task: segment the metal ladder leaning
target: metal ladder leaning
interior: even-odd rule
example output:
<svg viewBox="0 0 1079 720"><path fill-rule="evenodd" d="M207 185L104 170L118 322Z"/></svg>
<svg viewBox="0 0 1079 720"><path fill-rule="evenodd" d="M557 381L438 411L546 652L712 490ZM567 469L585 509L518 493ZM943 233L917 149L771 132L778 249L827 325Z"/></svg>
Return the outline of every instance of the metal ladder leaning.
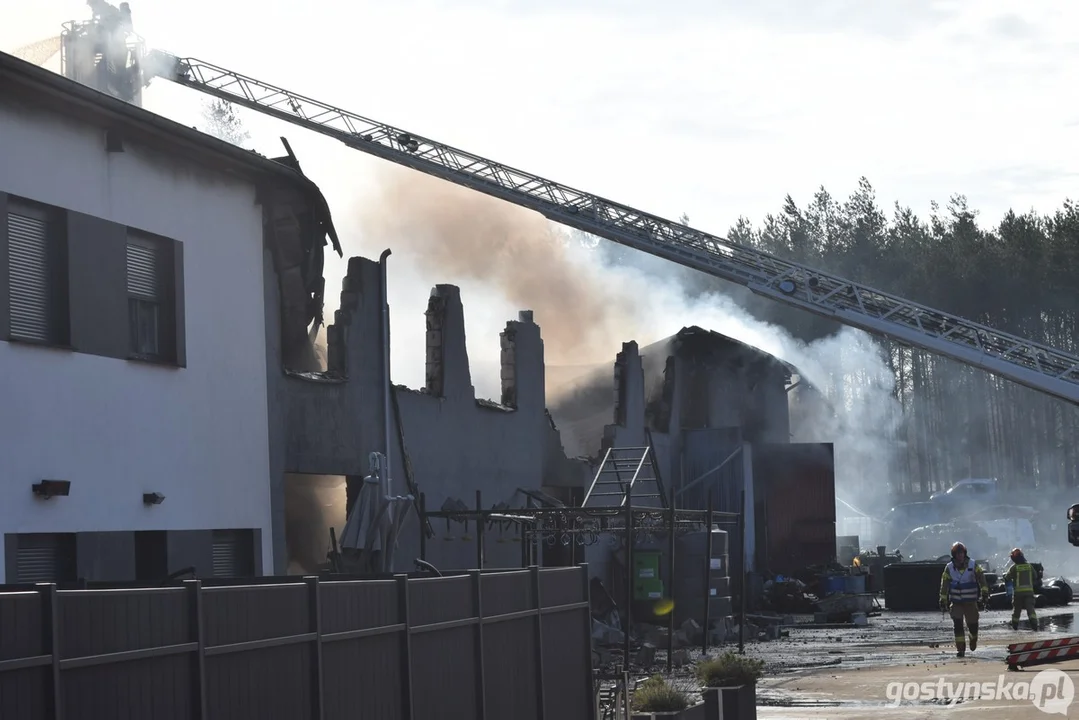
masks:
<svg viewBox="0 0 1079 720"><path fill-rule="evenodd" d="M658 499L662 508L667 509L668 503L649 433L649 444L642 447L612 447L607 450L582 504L583 507L624 507L632 489L632 501ZM607 499L618 499L614 503Z"/></svg>

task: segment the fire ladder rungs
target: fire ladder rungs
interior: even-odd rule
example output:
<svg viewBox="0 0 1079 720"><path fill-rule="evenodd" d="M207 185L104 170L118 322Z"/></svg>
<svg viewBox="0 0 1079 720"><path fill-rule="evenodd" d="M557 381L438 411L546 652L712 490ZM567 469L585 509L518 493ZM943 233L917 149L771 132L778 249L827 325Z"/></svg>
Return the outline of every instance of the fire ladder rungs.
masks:
<svg viewBox="0 0 1079 720"><path fill-rule="evenodd" d="M582 505L588 506L591 500L598 498L620 498L619 507L624 507L628 496L633 500L658 499L662 507L666 509L668 504L659 473L653 448L649 445L642 447L623 447L611 448L607 450ZM654 489L640 485L654 483Z"/></svg>
<svg viewBox="0 0 1079 720"><path fill-rule="evenodd" d="M417 135L198 59L153 51L145 65L155 68L151 74L336 139L351 148L533 210L554 221L749 288L752 292L824 317L974 366L1079 405L1079 356L956 316L805 266L727 240Z"/></svg>
<svg viewBox="0 0 1079 720"><path fill-rule="evenodd" d="M1079 658L1079 636L1072 636L1063 638L1025 643L1009 644L1008 649L1007 664L1010 669L1035 665L1049 664Z"/></svg>

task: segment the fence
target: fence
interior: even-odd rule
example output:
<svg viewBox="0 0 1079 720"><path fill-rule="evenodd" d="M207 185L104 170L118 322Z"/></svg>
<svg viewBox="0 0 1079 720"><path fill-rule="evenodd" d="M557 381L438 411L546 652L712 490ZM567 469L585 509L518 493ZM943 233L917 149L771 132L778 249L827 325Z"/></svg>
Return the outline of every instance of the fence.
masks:
<svg viewBox="0 0 1079 720"><path fill-rule="evenodd" d="M39 585L35 591L0 593L0 717L27 720L210 720L273 719L456 720L589 720L593 719L588 572L583 564L577 567L463 574L449 577L329 581L312 578L275 584L205 587L195 579L180 587L95 590L57 590L55 585Z"/></svg>

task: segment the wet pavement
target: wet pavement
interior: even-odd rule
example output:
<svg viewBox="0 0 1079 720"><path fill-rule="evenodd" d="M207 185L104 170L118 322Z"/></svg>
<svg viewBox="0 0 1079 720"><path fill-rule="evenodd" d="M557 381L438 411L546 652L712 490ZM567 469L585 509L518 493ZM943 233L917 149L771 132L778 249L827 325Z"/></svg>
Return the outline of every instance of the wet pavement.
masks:
<svg viewBox="0 0 1079 720"><path fill-rule="evenodd" d="M862 627L822 628L803 622L785 628L788 636L775 640L746 642L746 655L764 660L767 672L757 687L759 719L826 718L840 720L871 717L877 720L900 720L935 717L939 712L964 713L975 709L978 720L1016 719L1053 717L1025 697L1016 700L1011 684L1032 679L1040 670L1062 671L1079 691L1079 661L1038 666L1012 673L1006 666L1007 644L1079 634L1078 606L1039 609L1039 629L1031 630L1024 616L1017 632L1010 629L1011 610L986 611L982 615L978 648L961 659L956 657L951 619L940 612L884 612ZM702 658L699 648L689 653L691 664L674 671L672 681L689 689L695 686L692 663ZM1079 718L1079 697L1066 709L1056 700L1057 717ZM975 697L966 684L991 685L998 697ZM665 670L665 655L660 652L653 672ZM737 647L736 642L711 649L710 655ZM936 686L933 692L920 691L926 683ZM902 699L902 688L909 688L911 699ZM961 683L957 692L948 690L956 683Z"/></svg>
<svg viewBox="0 0 1079 720"><path fill-rule="evenodd" d="M1024 617L1018 632L1010 629L1010 610L983 612L978 649L961 659L956 657L950 618L938 612L887 613L870 619L870 626L837 630L792 626L787 639L747 644L746 654L766 660L766 675L758 687L758 718L851 718L872 717L887 720L906 718L926 718L942 711L957 712L977 709L978 720L1048 716L1023 694L1017 700L1013 685L1032 678L1043 669L1061 670L1079 686L1079 661L1034 667L1018 672L1007 672L1007 644L1079 634L1075 608L1041 608L1038 629L1032 632ZM1066 712L1065 717L1079 717L1079 701L1072 704L1050 698L1046 707ZM903 687L909 688L907 700L902 697ZM926 684L933 685L932 692L921 689Z"/></svg>

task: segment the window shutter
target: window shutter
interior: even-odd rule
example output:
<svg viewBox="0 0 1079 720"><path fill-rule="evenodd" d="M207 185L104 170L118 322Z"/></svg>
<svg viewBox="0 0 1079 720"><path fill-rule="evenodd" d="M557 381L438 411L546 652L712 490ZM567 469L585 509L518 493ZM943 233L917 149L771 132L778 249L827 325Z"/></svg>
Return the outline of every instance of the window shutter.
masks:
<svg viewBox="0 0 1079 720"><path fill-rule="evenodd" d="M45 342L50 339L49 265L46 221L27 214L12 212L8 216L10 330L11 337Z"/></svg>
<svg viewBox="0 0 1079 720"><path fill-rule="evenodd" d="M160 279L158 250L153 247L129 242L127 248L128 292L132 295L156 301L160 296Z"/></svg>
<svg viewBox="0 0 1079 720"><path fill-rule="evenodd" d="M230 531L216 531L213 535L213 576L218 577L242 577L240 558L241 552L241 545L239 533Z"/></svg>
<svg viewBox="0 0 1079 720"><path fill-rule="evenodd" d="M17 583L54 582L60 580L60 559L61 547L56 536L43 534L31 536L23 535L18 537L17 541L16 562Z"/></svg>

